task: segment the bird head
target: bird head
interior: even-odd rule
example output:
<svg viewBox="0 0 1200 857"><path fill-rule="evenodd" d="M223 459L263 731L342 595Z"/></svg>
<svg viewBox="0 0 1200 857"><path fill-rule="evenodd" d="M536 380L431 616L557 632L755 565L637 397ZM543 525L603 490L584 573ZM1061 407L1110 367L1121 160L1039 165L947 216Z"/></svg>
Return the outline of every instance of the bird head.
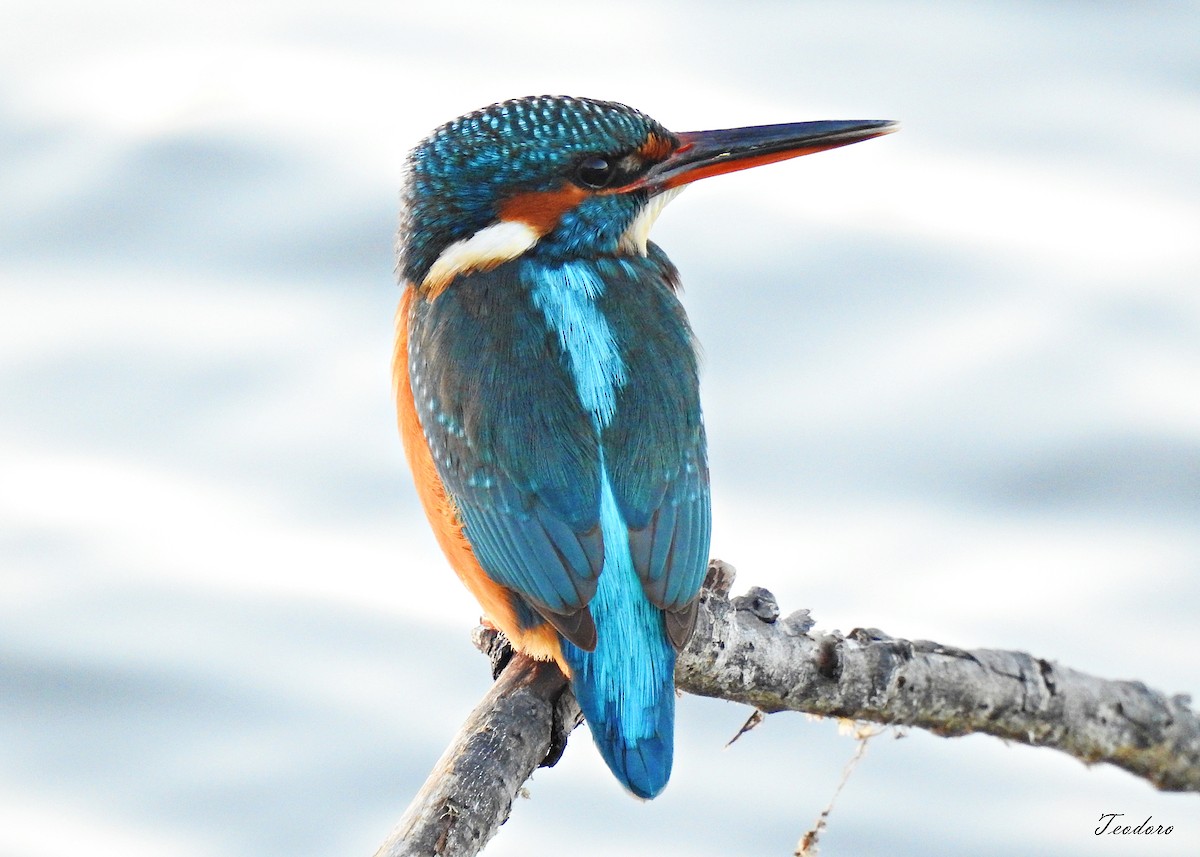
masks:
<svg viewBox="0 0 1200 857"><path fill-rule="evenodd" d="M891 132L896 123L884 121L812 122L675 134L638 110L617 103L560 96L539 96L505 101L465 115L433 131L409 156L399 243L402 277L434 297L458 276L491 267L530 253L551 263L616 254L646 254L649 229L664 205L685 185L697 179L845 145Z"/></svg>

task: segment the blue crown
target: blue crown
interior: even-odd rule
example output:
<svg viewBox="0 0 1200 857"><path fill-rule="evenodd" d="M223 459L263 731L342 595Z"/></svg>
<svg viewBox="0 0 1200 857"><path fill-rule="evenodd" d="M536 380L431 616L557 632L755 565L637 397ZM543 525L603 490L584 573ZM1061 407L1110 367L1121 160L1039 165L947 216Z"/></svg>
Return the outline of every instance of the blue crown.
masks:
<svg viewBox="0 0 1200 857"><path fill-rule="evenodd" d="M590 156L622 157L639 149L652 135L674 142L674 134L640 111L614 102L562 96L535 96L505 101L465 115L443 125L418 144L409 156L403 202L405 211L400 233L401 273L410 282L420 282L441 251L454 242L464 240L497 220L499 203L517 193L549 191L570 181L579 164ZM548 256L578 252L585 245L599 249L615 242L644 200L608 195L595 197L561 224L556 234L541 242L538 250Z"/></svg>

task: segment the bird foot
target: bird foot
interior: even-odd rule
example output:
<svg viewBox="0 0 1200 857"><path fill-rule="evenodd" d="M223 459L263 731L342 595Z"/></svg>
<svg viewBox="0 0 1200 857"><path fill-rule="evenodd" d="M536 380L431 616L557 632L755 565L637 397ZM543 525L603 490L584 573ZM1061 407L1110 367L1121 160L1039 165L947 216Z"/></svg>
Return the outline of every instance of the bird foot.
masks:
<svg viewBox="0 0 1200 857"><path fill-rule="evenodd" d="M476 648L488 657L490 661L493 681L497 679L511 660L515 652L508 638L500 631L489 624L476 626L472 633L472 641Z"/></svg>
<svg viewBox="0 0 1200 857"><path fill-rule="evenodd" d="M536 662L522 656L518 664L522 669L531 669L546 678L542 680L552 682L544 696L552 705L552 714L547 752L538 767L553 767L561 758L567 745L569 735L583 720L582 714L568 682L553 662ZM505 635L489 623L484 623L472 630L472 642L478 650L487 656L491 664L493 680L498 680L517 653ZM549 689L555 686L561 686L556 695Z"/></svg>
<svg viewBox="0 0 1200 857"><path fill-rule="evenodd" d="M564 688L553 709L549 744L545 758L537 766L549 768L556 765L565 751L570 733L582 722L582 715L569 685Z"/></svg>

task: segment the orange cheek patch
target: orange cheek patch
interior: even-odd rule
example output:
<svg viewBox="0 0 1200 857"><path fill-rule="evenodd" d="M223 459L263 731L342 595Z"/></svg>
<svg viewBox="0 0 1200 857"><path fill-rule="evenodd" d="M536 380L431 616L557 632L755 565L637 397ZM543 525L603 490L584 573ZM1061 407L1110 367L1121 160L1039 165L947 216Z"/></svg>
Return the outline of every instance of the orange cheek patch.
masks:
<svg viewBox="0 0 1200 857"><path fill-rule="evenodd" d="M500 219L508 221L519 221L527 224L543 235L553 230L558 224L563 214L576 206L588 196L587 191L569 183L565 183L555 190L520 193L510 197L500 204L498 212Z"/></svg>

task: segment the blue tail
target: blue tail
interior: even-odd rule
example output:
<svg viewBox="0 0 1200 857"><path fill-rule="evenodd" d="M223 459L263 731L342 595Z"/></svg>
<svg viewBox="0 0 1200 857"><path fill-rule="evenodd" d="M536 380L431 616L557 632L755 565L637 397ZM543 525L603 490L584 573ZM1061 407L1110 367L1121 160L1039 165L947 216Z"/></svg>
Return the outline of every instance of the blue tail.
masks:
<svg viewBox="0 0 1200 857"><path fill-rule="evenodd" d="M626 528L606 476L601 496L601 522L606 554L598 588L589 605L596 625L598 642L594 652L585 652L564 640L563 653L573 672L572 685L599 751L612 772L634 795L647 799L657 796L667 784L672 769L675 691L674 686L675 652L667 638L661 611L648 601L633 567Z"/></svg>

